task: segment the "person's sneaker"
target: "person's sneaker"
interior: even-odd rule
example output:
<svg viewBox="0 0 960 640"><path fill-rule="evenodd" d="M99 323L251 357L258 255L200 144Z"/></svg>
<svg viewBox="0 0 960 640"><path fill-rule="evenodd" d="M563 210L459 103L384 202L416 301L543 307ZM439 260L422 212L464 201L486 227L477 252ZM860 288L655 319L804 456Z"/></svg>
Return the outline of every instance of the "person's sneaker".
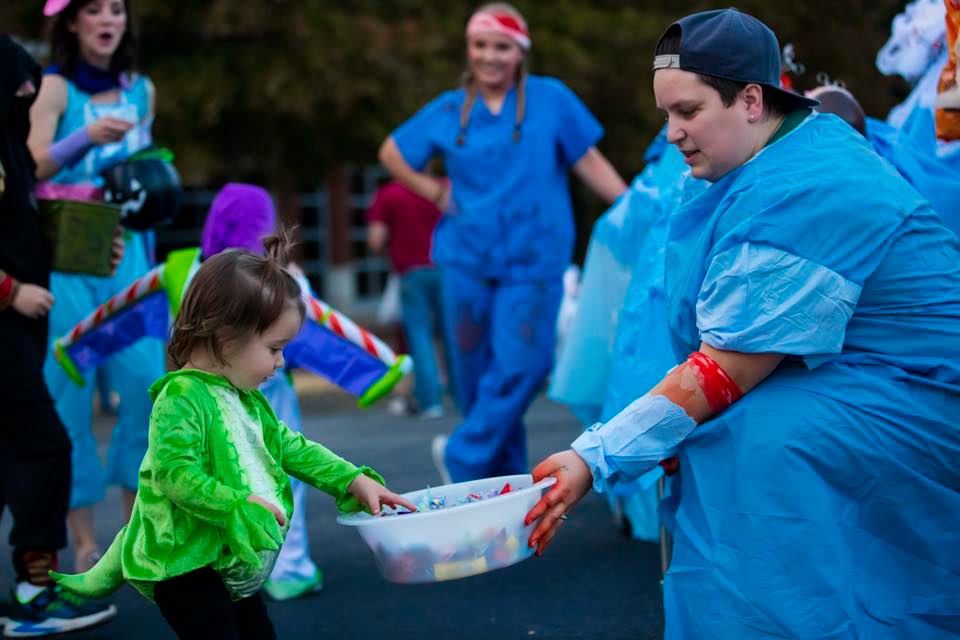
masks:
<svg viewBox="0 0 960 640"><path fill-rule="evenodd" d="M68 592L55 584L39 587L20 582L13 593L12 604L4 630L4 637L39 637L87 628L106 622L115 616L117 611L114 605L98 600L91 600Z"/></svg>
<svg viewBox="0 0 960 640"><path fill-rule="evenodd" d="M413 415L415 413L411 403L407 398L401 395L396 395L391 397L387 403L387 411L392 415L400 417Z"/></svg>
<svg viewBox="0 0 960 640"><path fill-rule="evenodd" d="M431 450L433 461L441 477L443 485L452 484L452 479L446 464L445 455L445 451L448 440L448 435L439 434L434 437L431 444Z"/></svg>
<svg viewBox="0 0 960 640"><path fill-rule="evenodd" d="M442 418L445 412L443 406L439 404L429 407L419 412L418 417L422 420L432 420Z"/></svg>
<svg viewBox="0 0 960 640"><path fill-rule="evenodd" d="M323 574L322 570L318 568L313 576L305 578L291 578L279 580L268 579L264 585L264 591L272 600L279 601L291 600L303 596L321 591L324 586Z"/></svg>

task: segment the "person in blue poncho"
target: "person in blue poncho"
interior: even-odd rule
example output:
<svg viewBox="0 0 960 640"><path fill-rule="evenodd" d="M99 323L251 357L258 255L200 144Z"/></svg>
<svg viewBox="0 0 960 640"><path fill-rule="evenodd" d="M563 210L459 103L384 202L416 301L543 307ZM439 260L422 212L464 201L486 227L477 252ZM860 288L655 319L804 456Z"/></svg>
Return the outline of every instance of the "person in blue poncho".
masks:
<svg viewBox="0 0 960 640"><path fill-rule="evenodd" d="M679 204L683 185L692 179L681 152L667 142L666 127L658 133L644 154L646 165L627 190L593 226L576 313L569 334L552 373L548 397L568 405L585 427L612 417L659 380L663 372L678 363L669 344L663 288L663 259L669 217ZM618 483L608 495L615 522L638 540L657 541L659 533L656 488L645 483Z"/></svg>
<svg viewBox="0 0 960 640"><path fill-rule="evenodd" d="M450 337L456 396L466 419L447 440L443 435L434 440L433 456L446 482L521 473L528 470L523 415L551 368L564 271L573 252L574 228L568 181L570 169L604 200L610 203L625 190L624 182L595 146L604 130L578 97L559 80L527 74L525 60L532 41L522 16L509 5L498 3L483 6L474 13L467 24L467 69L463 88L443 93L391 134L380 149L381 162L394 177L447 212L434 233L432 257L441 270L445 329ZM451 183L440 183L422 171L434 156L442 157Z"/></svg>
<svg viewBox="0 0 960 640"><path fill-rule="evenodd" d="M870 141L877 153L892 163L903 177L926 199L941 217L944 226L960 235L960 175L948 158L940 157L934 152L933 126L931 121L929 129L929 145L920 144L915 135L896 128L887 123L866 116L857 99L843 86L825 85L806 92L807 96L819 101L818 111L837 115Z"/></svg>
<svg viewBox="0 0 960 640"><path fill-rule="evenodd" d="M688 15L668 28L656 47L654 86L657 105L667 118L668 138L684 155L693 175L712 184L685 197L669 223L664 282L671 344L682 363L608 422L594 425L566 451L552 455L533 469L536 480L552 474L559 480L526 517L543 517L528 540L542 554L568 510L590 489L637 479L668 457L678 455L680 473L661 509L675 536L672 563L663 583L667 638L943 638L959 634L960 532L960 432L955 423L960 411L960 244L923 198L850 127L836 116L811 112L815 102L779 89L779 47L773 32L757 20L733 9Z"/></svg>

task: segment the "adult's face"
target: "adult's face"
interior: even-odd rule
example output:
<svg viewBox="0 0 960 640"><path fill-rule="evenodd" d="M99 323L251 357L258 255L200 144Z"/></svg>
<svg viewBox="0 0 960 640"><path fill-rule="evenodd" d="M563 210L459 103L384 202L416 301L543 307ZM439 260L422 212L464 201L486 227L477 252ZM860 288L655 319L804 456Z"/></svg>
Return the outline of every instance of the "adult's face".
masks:
<svg viewBox="0 0 960 640"><path fill-rule="evenodd" d="M506 35L492 32L485 32L472 35L467 38L467 59L468 67L476 81L482 88L490 90L507 90L513 85L519 67L523 60L524 53L520 46Z"/></svg>
<svg viewBox="0 0 960 640"><path fill-rule="evenodd" d="M668 141L676 145L683 154L693 177L715 181L750 159L756 150L754 125L762 114L756 105L740 96L729 108L723 104L720 94L705 83L694 73L677 69L656 70L654 77L654 91L658 110L665 115L668 125Z"/></svg>
<svg viewBox="0 0 960 640"><path fill-rule="evenodd" d="M122 39L127 27L127 14L124 0L92 0L80 8L75 19L70 23L69 28L77 37L81 57L90 64L104 68L108 66Z"/></svg>

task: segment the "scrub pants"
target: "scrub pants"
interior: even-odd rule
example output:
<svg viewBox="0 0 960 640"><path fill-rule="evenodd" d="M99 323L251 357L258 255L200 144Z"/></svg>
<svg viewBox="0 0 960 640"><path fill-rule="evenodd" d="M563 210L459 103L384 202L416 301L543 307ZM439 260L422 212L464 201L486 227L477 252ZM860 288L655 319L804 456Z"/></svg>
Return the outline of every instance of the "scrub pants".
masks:
<svg viewBox="0 0 960 640"><path fill-rule="evenodd" d="M444 267L442 271L444 318L449 343L454 346L452 357L456 397L465 418L450 436L445 453L447 467L454 482L494 476L526 473L528 469L525 432L522 417L544 382L552 366L556 336L556 321L562 294L561 278L544 282L509 282L478 278L462 270Z"/></svg>
<svg viewBox="0 0 960 640"><path fill-rule="evenodd" d="M102 365L108 368L108 378L120 397L117 422L113 431L105 470L101 464L92 430L92 401L95 388L95 371L85 373L85 384L82 388L70 380L49 349L44 366L44 374L58 413L66 428L73 446L71 509L88 507L104 499L106 483L120 485L132 491L136 491L139 468L147 448L149 420L152 404L148 392L149 386L165 373L164 345L161 340L146 337L112 357ZM56 301L50 313L50 338L62 336L97 307L150 269L146 247L140 234L125 232L125 253L114 277L102 277L56 272L51 275L51 289Z"/></svg>
<svg viewBox="0 0 960 640"><path fill-rule="evenodd" d="M306 517L305 484L291 476L290 480L293 494L293 513L288 531L270 576L270 580L277 581L300 579L311 579L317 574L318 569L310 557L309 543ZM276 374L260 387L280 421L284 422L290 429L297 432L301 431L301 417L298 397L291 381L286 372L282 371Z"/></svg>

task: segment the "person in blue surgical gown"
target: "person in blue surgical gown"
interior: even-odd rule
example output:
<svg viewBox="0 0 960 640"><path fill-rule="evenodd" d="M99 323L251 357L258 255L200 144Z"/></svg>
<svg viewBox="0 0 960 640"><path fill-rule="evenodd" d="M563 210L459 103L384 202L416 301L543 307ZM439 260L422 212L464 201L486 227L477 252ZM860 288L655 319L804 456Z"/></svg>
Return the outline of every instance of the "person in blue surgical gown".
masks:
<svg viewBox="0 0 960 640"><path fill-rule="evenodd" d="M670 219L665 261L665 292L671 344L680 364L612 419L589 428L568 450L550 456L533 470L536 480L551 474L558 480L526 518L539 521L528 542L542 552L555 535L564 513L590 489L635 480L672 455L679 456L680 473L661 509L675 536L672 562L664 583L665 638L934 639L960 635L960 428L960 244L928 204L864 139L836 116L812 112L812 102L779 89L779 44L767 26L735 9L692 14L671 25L656 47L654 82L657 106L667 117L668 139L683 153L693 176L711 182L708 188L688 195Z"/></svg>

